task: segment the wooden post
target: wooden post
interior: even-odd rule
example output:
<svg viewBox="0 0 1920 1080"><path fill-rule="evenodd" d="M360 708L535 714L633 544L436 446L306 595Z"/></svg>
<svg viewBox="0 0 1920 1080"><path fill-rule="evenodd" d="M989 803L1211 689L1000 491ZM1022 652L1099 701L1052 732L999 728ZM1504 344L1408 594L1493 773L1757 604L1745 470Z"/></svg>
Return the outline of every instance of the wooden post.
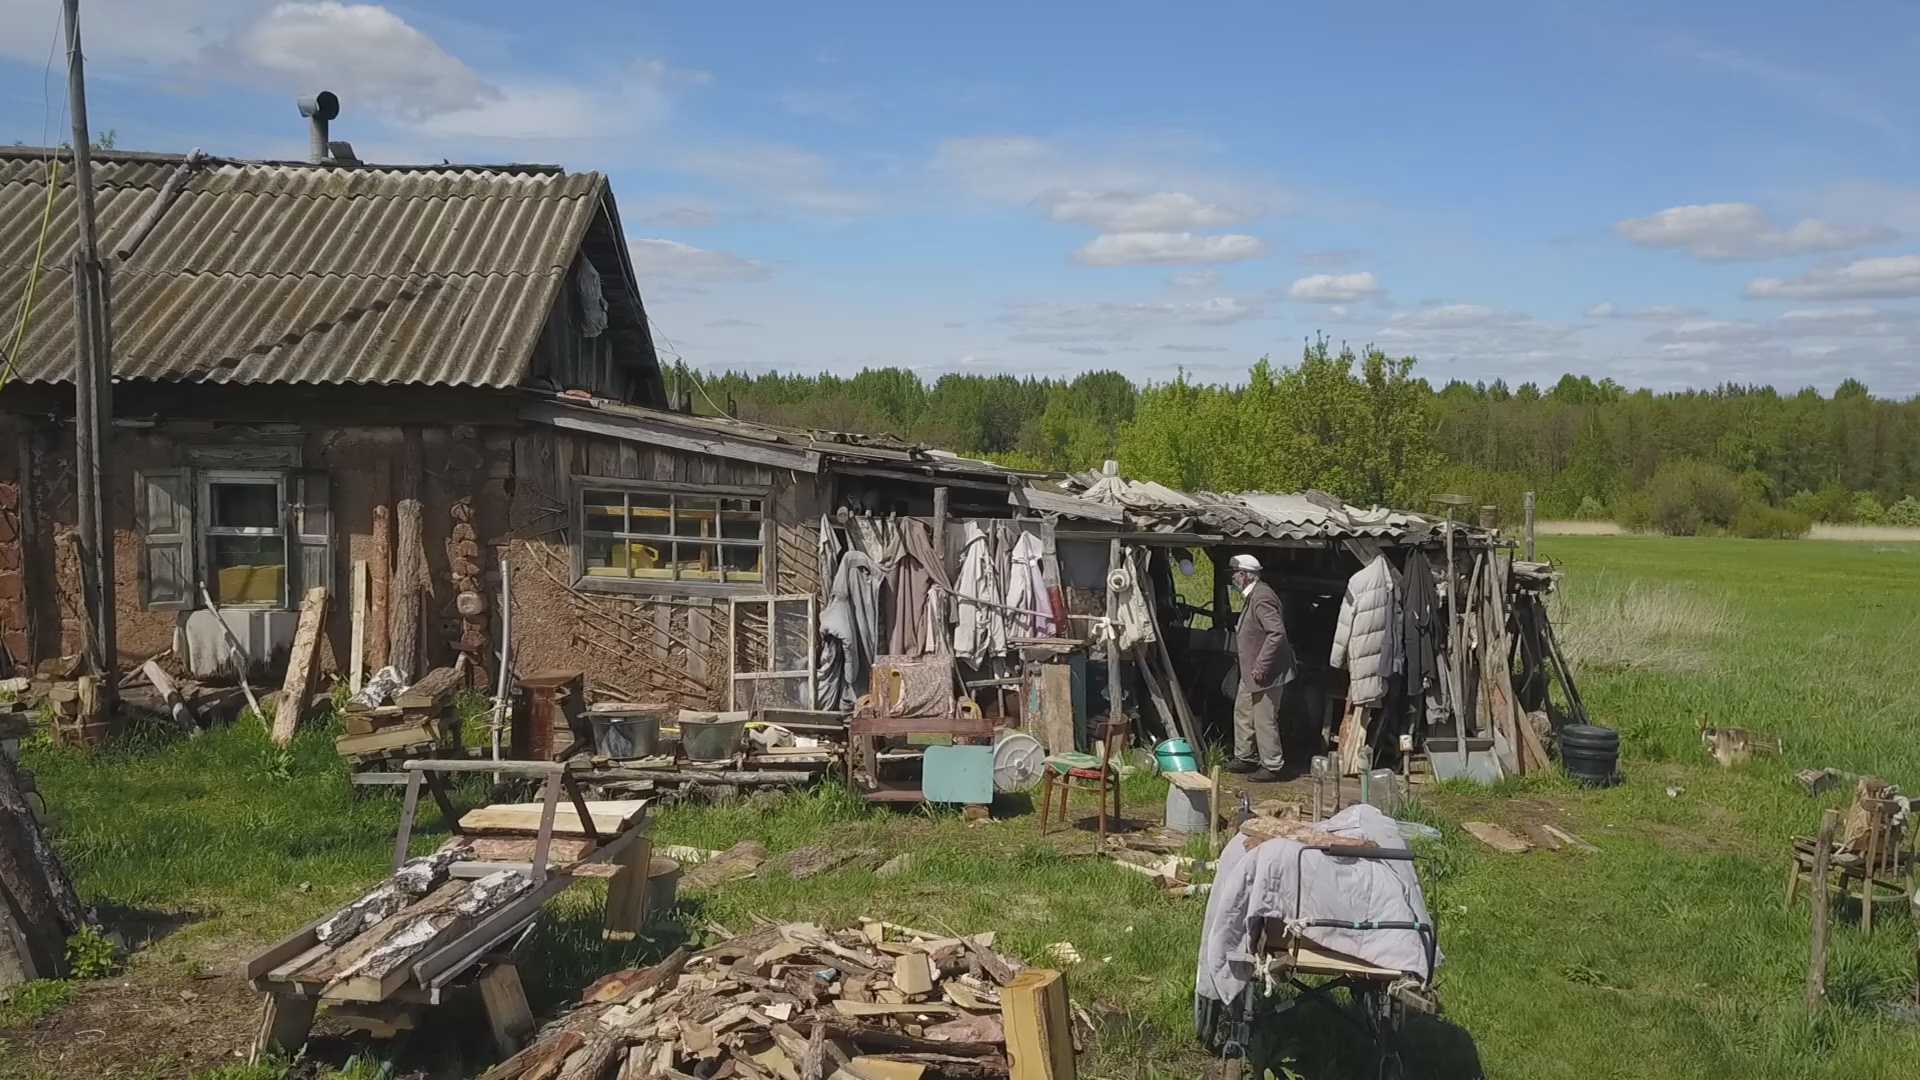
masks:
<svg viewBox="0 0 1920 1080"><path fill-rule="evenodd" d="M1054 970L1027 968L1016 974L1011 984L1001 989L1002 1017L1010 1065L1010 1080L1072 1080L1077 1075L1065 974Z"/></svg>
<svg viewBox="0 0 1920 1080"><path fill-rule="evenodd" d="M949 514L949 488L943 485L933 488L933 551L942 561L944 571L947 561L947 526Z"/></svg>
<svg viewBox="0 0 1920 1080"><path fill-rule="evenodd" d="M75 313L76 469L77 524L83 564L82 576L91 638L90 662L102 678L103 706L111 711L117 689L117 640L115 627L113 538L102 493L104 477L110 475L106 442L112 414L111 349L109 282L98 250L82 44L78 18L78 0L63 0L68 62L69 111L71 115L78 242L72 258Z"/></svg>
<svg viewBox="0 0 1920 1080"><path fill-rule="evenodd" d="M1525 558L1529 561L1535 560L1535 493L1527 490L1523 497L1523 533Z"/></svg>
<svg viewBox="0 0 1920 1080"><path fill-rule="evenodd" d="M1833 808L1824 812L1815 845L1811 877L1812 928L1810 957L1805 992L1805 1003L1808 1011L1817 1011L1824 999L1827 962L1827 942L1831 901L1828 878L1832 845L1839 822L1839 812Z"/></svg>
<svg viewBox="0 0 1920 1080"><path fill-rule="evenodd" d="M313 686L313 679L328 600L328 593L324 586L314 586L308 590L303 602L296 635L290 650L288 665L272 729L272 737L276 744L285 746L290 743L300 720L306 710Z"/></svg>
<svg viewBox="0 0 1920 1080"><path fill-rule="evenodd" d="M261 1022L249 1061L254 1065L269 1055L292 1057L303 1047L310 1032L318 1000L316 996L304 996L282 991L268 993L264 1004Z"/></svg>
<svg viewBox="0 0 1920 1080"><path fill-rule="evenodd" d="M1220 852L1218 837L1220 815L1221 767L1215 764L1210 771L1208 846L1210 858L1217 857Z"/></svg>
<svg viewBox="0 0 1920 1080"><path fill-rule="evenodd" d="M396 505L396 559L389 591L389 662L409 681L425 672L422 661L422 617L423 595L427 582L423 531L422 480L423 462L422 435L417 426L403 428L403 445L399 465L398 499Z"/></svg>
<svg viewBox="0 0 1920 1080"><path fill-rule="evenodd" d="M649 894L648 876L651 862L652 840L644 835L628 844L618 859L619 869L609 883L603 931L603 939L613 941L631 941L645 925L649 914L648 906Z"/></svg>
<svg viewBox="0 0 1920 1080"><path fill-rule="evenodd" d="M367 597L369 570L367 561L357 560L353 563L350 587L351 632L348 680L350 692L357 695L362 690L365 659L367 624Z"/></svg>
<svg viewBox="0 0 1920 1080"><path fill-rule="evenodd" d="M389 645L388 608L392 558L391 519L388 506L376 505L372 512L372 558L369 562L369 635L366 648L367 671L375 672L389 664Z"/></svg>
<svg viewBox="0 0 1920 1080"><path fill-rule="evenodd" d="M534 1022L516 966L509 962L500 962L493 965L477 980L490 1029L502 1059L510 1057L518 1051L525 1038L534 1030Z"/></svg>
<svg viewBox="0 0 1920 1080"><path fill-rule="evenodd" d="M194 732L198 725L195 715L167 674L155 660L149 659L142 664L142 671L148 680L160 694L174 720L187 732Z"/></svg>

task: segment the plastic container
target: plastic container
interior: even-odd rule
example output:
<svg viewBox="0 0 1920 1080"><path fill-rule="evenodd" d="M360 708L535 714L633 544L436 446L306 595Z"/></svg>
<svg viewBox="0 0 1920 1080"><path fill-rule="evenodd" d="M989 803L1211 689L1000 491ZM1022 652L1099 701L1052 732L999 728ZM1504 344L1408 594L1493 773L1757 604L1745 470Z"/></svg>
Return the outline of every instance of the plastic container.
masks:
<svg viewBox="0 0 1920 1080"><path fill-rule="evenodd" d="M595 708L588 713L595 753L614 759L629 759L649 757L657 753L662 710L653 706L633 706L614 709Z"/></svg>
<svg viewBox="0 0 1920 1080"><path fill-rule="evenodd" d="M687 759L697 761L717 761L731 758L744 735L748 714L743 712L717 713L703 713L681 712L679 719L680 742Z"/></svg>
<svg viewBox="0 0 1920 1080"><path fill-rule="evenodd" d="M677 886L683 871L680 863L674 859L655 856L649 862L647 878L647 909L650 918L656 918L673 907L677 900Z"/></svg>
<svg viewBox="0 0 1920 1080"><path fill-rule="evenodd" d="M1569 776L1585 786L1609 786L1619 782L1618 762L1619 740L1617 731L1593 725L1566 725L1559 734L1559 751L1562 766Z"/></svg>
<svg viewBox="0 0 1920 1080"><path fill-rule="evenodd" d="M1184 834L1200 834L1207 832L1210 795L1208 790L1190 791L1169 783L1165 813L1165 825L1168 830Z"/></svg>
<svg viewBox="0 0 1920 1080"><path fill-rule="evenodd" d="M1160 772L1178 772L1199 771L1199 766L1191 746L1186 740L1174 738L1163 741L1155 746L1155 757L1158 763Z"/></svg>

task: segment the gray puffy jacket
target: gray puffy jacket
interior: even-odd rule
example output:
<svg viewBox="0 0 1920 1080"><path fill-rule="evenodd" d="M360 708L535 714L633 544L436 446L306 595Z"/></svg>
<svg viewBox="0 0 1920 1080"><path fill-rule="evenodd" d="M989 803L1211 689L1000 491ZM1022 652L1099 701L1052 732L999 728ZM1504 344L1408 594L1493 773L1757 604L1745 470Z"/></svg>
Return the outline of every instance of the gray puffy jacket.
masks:
<svg viewBox="0 0 1920 1080"><path fill-rule="evenodd" d="M1347 701L1352 704L1375 704L1384 699L1399 658L1399 586L1395 570L1384 556L1378 556L1349 580L1340 609L1330 657L1331 667L1347 669L1350 678Z"/></svg>

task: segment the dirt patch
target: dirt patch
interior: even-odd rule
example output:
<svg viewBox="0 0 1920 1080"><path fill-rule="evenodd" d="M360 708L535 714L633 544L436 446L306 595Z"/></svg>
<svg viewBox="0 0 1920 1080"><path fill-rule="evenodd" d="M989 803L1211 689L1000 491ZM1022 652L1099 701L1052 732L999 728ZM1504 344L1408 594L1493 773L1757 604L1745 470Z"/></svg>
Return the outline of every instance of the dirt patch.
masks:
<svg viewBox="0 0 1920 1080"><path fill-rule="evenodd" d="M172 969L136 971L84 985L77 1000L22 1031L0 1031L0 1039L8 1043L8 1053L27 1075L181 1077L242 1060L252 1040L259 1013L259 998L237 974L214 974L196 978Z"/></svg>

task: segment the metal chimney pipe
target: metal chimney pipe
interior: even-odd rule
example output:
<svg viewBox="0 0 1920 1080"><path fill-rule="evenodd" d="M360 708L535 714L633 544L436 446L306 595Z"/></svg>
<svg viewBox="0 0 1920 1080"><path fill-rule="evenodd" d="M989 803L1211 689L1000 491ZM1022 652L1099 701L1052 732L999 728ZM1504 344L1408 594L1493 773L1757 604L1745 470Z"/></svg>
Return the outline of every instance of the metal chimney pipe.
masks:
<svg viewBox="0 0 1920 1080"><path fill-rule="evenodd" d="M310 140L309 161L315 164L325 163L329 158L328 143L329 121L337 117L339 113L339 101L336 95L329 91L322 90L312 97L300 99L297 104L301 115L310 118Z"/></svg>

